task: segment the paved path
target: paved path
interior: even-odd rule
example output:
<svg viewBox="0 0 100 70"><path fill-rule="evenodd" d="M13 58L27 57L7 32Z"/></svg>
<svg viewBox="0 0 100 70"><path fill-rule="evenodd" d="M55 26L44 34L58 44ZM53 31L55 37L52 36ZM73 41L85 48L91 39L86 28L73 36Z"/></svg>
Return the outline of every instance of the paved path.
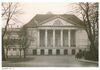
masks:
<svg viewBox="0 0 100 70"><path fill-rule="evenodd" d="M15 60L3 62L3 66L6 67L96 67L99 65L95 63L85 62L81 62L74 58L74 56L30 56L29 58L28 56L26 60L24 60L22 59L21 61L17 59L15 62Z"/></svg>

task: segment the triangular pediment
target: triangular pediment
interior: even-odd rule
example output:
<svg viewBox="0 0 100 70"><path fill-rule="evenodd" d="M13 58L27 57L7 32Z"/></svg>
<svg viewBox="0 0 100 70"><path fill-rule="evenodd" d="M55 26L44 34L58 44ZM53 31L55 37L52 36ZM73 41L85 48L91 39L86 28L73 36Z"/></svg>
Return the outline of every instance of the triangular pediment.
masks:
<svg viewBox="0 0 100 70"><path fill-rule="evenodd" d="M75 25L68 22L60 18L56 18L54 19L53 19L43 23L42 24L41 26L75 26Z"/></svg>

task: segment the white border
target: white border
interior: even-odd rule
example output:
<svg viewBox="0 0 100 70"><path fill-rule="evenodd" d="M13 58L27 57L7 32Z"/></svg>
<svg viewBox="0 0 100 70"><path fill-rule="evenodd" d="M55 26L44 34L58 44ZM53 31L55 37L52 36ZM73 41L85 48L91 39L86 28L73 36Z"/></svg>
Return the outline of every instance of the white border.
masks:
<svg viewBox="0 0 100 70"><path fill-rule="evenodd" d="M1 2L98 2L100 0L1 0Z"/></svg>
<svg viewBox="0 0 100 70"><path fill-rule="evenodd" d="M1 52L0 52L0 65L1 66L0 69L3 69L3 70L22 70L23 69L23 70L99 70L100 69L100 64L99 67L4 67L4 68L2 68L2 61L1 61ZM1 2L99 2L99 0L1 0ZM1 22L1 17L0 17L0 35L3 34L1 33L1 26L3 25L1 24L2 22ZM1 46L1 40L2 40L1 36L0 36L0 39L1 39L0 41L0 46ZM0 13L1 13L1 8L0 8ZM100 20L99 20L100 23ZM100 31L99 31L100 34ZM100 37L99 40L100 40ZM100 60L100 57L99 60ZM100 9L100 7L99 8ZM99 15L100 16L100 14ZM99 49L100 50L100 48ZM100 56L100 54L99 55ZM100 61L99 62L100 63ZM1 6L0 7L1 7ZM100 36L100 35L99 35ZM0 49L1 50L1 49ZM100 52L99 53L100 53Z"/></svg>
<svg viewBox="0 0 100 70"><path fill-rule="evenodd" d="M2 24L1 24L2 22L1 22L1 5L0 5L0 47L1 47L1 40L3 39L1 37L2 36L2 33L1 33L1 27L2 27ZM1 60L1 57L2 57L2 52L1 52L2 48L0 48L0 66L1 66L0 69L1 69L2 66L2 60ZM1 4L1 3L0 3Z"/></svg>

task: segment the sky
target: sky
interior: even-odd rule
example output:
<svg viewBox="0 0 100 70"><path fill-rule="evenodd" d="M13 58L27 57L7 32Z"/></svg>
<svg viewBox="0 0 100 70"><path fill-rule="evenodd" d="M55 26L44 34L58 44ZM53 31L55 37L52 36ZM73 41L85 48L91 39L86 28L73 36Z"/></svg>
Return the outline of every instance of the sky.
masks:
<svg viewBox="0 0 100 70"><path fill-rule="evenodd" d="M74 12L73 8L74 10L74 5L71 3L59 2L61 3L57 2L59 3L55 2L47 2L45 3L19 3L19 8L20 6L21 10L23 13L17 16L18 20L22 21L20 22L22 23L17 23L16 25L12 25L12 27L19 27L23 26L23 25L28 23L36 14L46 14L50 12L53 14L73 14L77 15L77 13L72 13Z"/></svg>

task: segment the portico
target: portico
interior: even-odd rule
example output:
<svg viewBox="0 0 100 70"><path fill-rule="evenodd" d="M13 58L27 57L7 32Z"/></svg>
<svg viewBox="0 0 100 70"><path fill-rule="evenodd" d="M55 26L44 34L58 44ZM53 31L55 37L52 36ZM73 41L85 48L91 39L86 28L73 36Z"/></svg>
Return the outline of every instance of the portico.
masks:
<svg viewBox="0 0 100 70"><path fill-rule="evenodd" d="M73 15L69 15L65 14L58 15L48 14L50 15L43 14L45 15L37 15L26 25L25 25L27 28L29 33L28 34L28 35L33 37L35 40L31 42L30 46L28 47L30 48L29 53L31 54L32 51L33 55L74 55L78 52L80 51L78 50L84 50L87 46L88 45L87 40L88 42L87 37L86 33L85 33L83 28L81 28L80 23L83 23L80 20ZM85 39L83 38L85 35Z"/></svg>
<svg viewBox="0 0 100 70"><path fill-rule="evenodd" d="M67 29L68 30L60 29L62 30L56 29L39 29L38 32L38 47L75 47L76 46L75 39L75 30Z"/></svg>

